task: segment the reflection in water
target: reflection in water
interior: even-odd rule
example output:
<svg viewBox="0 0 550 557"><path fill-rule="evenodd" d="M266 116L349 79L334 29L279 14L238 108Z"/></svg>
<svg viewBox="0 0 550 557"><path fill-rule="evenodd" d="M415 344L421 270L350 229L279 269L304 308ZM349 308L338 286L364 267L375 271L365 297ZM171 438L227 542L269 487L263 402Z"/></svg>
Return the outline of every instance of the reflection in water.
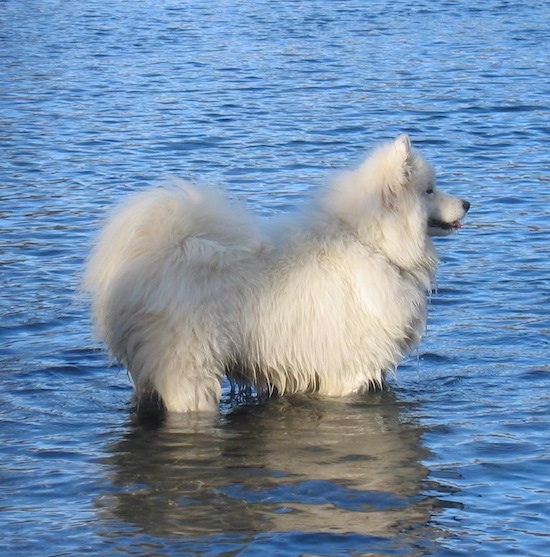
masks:
<svg viewBox="0 0 550 557"><path fill-rule="evenodd" d="M261 405L240 407L217 419L190 415L172 416L160 426L135 425L127 436L112 447L109 462L112 467L114 490L102 497L99 506L150 535L161 537L183 536L190 539L236 534L251 538L262 532L290 532L344 534L352 533L371 537L394 538L407 531L409 543L413 537L432 537L425 530L434 502L420 494L427 471L419 461L428 456L418 441L423 430L403 418L400 406L390 393L376 393L365 399L343 402L302 396L273 400Z"/></svg>

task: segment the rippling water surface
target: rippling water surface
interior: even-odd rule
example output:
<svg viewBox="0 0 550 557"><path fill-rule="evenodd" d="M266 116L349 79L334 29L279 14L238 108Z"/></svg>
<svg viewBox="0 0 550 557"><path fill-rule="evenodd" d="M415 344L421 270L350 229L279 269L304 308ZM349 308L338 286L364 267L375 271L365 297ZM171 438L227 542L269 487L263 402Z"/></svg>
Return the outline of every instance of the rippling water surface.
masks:
<svg viewBox="0 0 550 557"><path fill-rule="evenodd" d="M289 555L355 556L360 555L546 555L550 544L549 358L550 260L550 126L550 2L505 0L428 2L338 0L162 1L6 0L0 3L0 286L0 485L1 553L9 556L137 555ZM440 186L472 201L472 209L459 236L438 240L442 261L425 341L419 351L399 367L389 391L344 401L296 398L235 405L226 391L219 418L173 417L160 426L138 423L132 411L131 389L124 370L112 366L91 336L87 301L77 295L81 268L93 233L106 209L125 196L171 174L224 185L264 217L287 210L319 187L333 170L355 163L371 145L406 131L438 169Z"/></svg>

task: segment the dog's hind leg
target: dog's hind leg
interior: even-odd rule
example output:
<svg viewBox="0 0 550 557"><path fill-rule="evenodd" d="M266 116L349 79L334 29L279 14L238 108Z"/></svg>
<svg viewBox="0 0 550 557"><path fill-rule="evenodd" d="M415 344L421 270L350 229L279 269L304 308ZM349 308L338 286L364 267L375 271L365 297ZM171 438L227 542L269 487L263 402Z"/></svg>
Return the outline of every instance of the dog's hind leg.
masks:
<svg viewBox="0 0 550 557"><path fill-rule="evenodd" d="M163 414L167 412L217 412L221 395L221 382L212 378L208 379L196 377L187 377L184 381L180 381L178 385L170 384L158 387L140 388L137 392L138 403L137 408L138 413L146 413Z"/></svg>
<svg viewBox="0 0 550 557"><path fill-rule="evenodd" d="M214 343L207 343L198 347L189 342L189 338L178 338L156 338L153 347L150 340L146 341L142 340L130 359L129 372L135 388L138 402L138 413L141 405L146 412L157 406L159 412L218 412L224 376L225 364L224 351Z"/></svg>

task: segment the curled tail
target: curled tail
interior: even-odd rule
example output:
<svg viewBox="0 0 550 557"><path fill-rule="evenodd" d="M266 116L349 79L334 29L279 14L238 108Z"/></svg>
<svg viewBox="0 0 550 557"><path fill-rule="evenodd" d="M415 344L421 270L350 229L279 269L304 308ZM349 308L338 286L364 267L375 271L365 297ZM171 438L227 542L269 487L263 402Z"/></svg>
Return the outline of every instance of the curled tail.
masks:
<svg viewBox="0 0 550 557"><path fill-rule="evenodd" d="M88 260L82 288L92 295L92 310L95 329L99 337L105 341L113 355L128 368L139 398L159 395L166 409L178 411L209 409L217 408L224 371L231 356L232 335L228 323L238 302L230 292L225 300L211 294L220 282L236 292L247 285L240 275L245 261L253 256L260 241L244 211L230 204L218 193L208 190L202 191L183 181L175 180L171 187L155 189L133 195L112 214L101 231Z"/></svg>

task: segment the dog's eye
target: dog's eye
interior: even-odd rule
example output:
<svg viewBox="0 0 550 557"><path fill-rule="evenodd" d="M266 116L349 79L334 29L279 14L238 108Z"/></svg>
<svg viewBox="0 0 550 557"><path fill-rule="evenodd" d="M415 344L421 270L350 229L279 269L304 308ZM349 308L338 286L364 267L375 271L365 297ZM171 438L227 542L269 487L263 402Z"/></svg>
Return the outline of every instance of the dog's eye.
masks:
<svg viewBox="0 0 550 557"><path fill-rule="evenodd" d="M430 188L426 190L426 194L429 194L430 195L434 193L434 188Z"/></svg>

